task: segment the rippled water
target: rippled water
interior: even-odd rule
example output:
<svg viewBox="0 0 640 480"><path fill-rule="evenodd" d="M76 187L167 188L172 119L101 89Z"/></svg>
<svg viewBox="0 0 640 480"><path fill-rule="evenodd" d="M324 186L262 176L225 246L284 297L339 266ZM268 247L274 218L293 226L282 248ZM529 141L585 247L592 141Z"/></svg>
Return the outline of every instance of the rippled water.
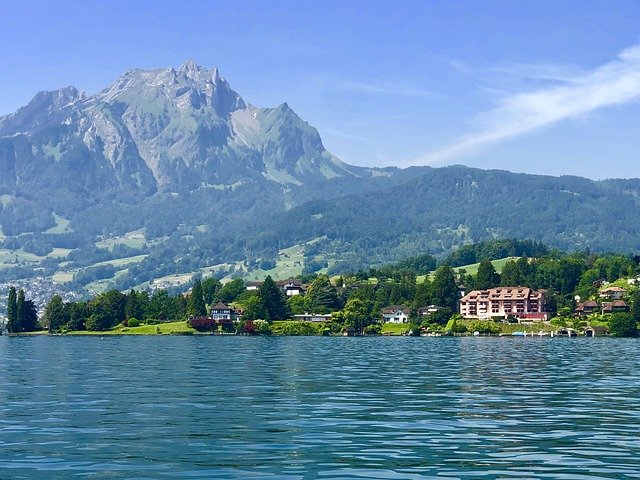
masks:
<svg viewBox="0 0 640 480"><path fill-rule="evenodd" d="M1 479L104 478L158 479L169 478L376 478L391 479L450 478L640 478L640 341L608 339L418 338L329 338L169 337L109 337L105 338L0 338L0 475Z"/></svg>

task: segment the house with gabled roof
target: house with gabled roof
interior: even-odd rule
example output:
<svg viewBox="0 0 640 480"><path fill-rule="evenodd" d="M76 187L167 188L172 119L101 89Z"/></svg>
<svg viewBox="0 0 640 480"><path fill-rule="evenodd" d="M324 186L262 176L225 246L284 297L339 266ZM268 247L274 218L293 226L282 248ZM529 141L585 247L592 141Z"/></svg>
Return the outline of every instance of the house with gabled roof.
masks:
<svg viewBox="0 0 640 480"><path fill-rule="evenodd" d="M599 297L602 298L617 300L622 299L627 293L626 289L616 286L612 286L602 289L599 293Z"/></svg>
<svg viewBox="0 0 640 480"><path fill-rule="evenodd" d="M383 322L388 323L408 323L410 312L410 308L402 305L393 305L382 309Z"/></svg>

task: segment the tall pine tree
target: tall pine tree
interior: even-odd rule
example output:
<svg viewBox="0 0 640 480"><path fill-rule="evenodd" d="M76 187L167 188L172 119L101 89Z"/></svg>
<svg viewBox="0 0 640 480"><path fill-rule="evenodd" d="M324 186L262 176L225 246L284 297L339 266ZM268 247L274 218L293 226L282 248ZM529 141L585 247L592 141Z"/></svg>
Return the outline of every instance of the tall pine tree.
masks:
<svg viewBox="0 0 640 480"><path fill-rule="evenodd" d="M8 316L7 328L10 333L18 332L17 327L18 327L17 320L17 295L15 287L11 286L9 290L8 298L7 303L7 318Z"/></svg>
<svg viewBox="0 0 640 480"><path fill-rule="evenodd" d="M20 289L18 293L17 299L16 314L15 325L14 332L25 332L26 315L25 294L23 289Z"/></svg>
<svg viewBox="0 0 640 480"><path fill-rule="evenodd" d="M278 287L270 276L267 276L258 291L258 294L265 308L269 321L278 320L284 320L290 318L290 311L283 292Z"/></svg>
<svg viewBox="0 0 640 480"><path fill-rule="evenodd" d="M498 286L500 282L500 278L495 269L491 261L487 259L485 259L480 262L477 273L474 283L474 288L477 290L486 290Z"/></svg>
<svg viewBox="0 0 640 480"><path fill-rule="evenodd" d="M435 273L431 291L434 304L441 307L448 307L454 312L458 310L459 292L455 279L454 271L447 265L443 265L438 268Z"/></svg>
<svg viewBox="0 0 640 480"><path fill-rule="evenodd" d="M203 295L203 290L201 281L197 279L194 283L189 299L187 310L188 315L199 316L207 316L206 307Z"/></svg>

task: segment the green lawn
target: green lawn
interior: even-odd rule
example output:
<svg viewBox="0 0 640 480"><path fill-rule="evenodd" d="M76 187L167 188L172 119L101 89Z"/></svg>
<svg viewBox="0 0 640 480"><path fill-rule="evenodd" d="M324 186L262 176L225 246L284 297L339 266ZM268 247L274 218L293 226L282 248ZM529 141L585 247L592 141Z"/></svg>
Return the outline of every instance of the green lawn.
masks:
<svg viewBox="0 0 640 480"><path fill-rule="evenodd" d="M177 322L162 323L155 325L142 325L138 327L133 327L129 328L119 326L107 331L85 331L69 332L70 335L149 335L179 333L190 332L195 334L196 330L189 327L186 321L181 321Z"/></svg>
<svg viewBox="0 0 640 480"><path fill-rule="evenodd" d="M383 323L382 327L381 334L394 335L401 335L409 330L409 325L407 324Z"/></svg>

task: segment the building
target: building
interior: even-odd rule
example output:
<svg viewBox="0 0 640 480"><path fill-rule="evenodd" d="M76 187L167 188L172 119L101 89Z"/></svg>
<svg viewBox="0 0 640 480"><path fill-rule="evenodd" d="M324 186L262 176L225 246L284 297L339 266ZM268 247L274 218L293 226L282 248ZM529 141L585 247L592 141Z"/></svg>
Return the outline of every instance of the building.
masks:
<svg viewBox="0 0 640 480"><path fill-rule="evenodd" d="M331 314L318 314L306 313L302 314L294 315L294 319L299 321L320 322L327 322L331 320Z"/></svg>
<svg viewBox="0 0 640 480"><path fill-rule="evenodd" d="M436 312L442 308L435 305L430 305L428 306L422 307L417 310L417 315L420 317L425 317L430 315Z"/></svg>
<svg viewBox="0 0 640 480"><path fill-rule="evenodd" d="M210 317L218 322L225 322L237 320L240 317L241 313L240 311L230 306L223 303L219 303L211 307L211 313Z"/></svg>
<svg viewBox="0 0 640 480"><path fill-rule="evenodd" d="M246 290L251 291L255 291L259 290L263 282L255 281L248 281L245 283L246 289Z"/></svg>
<svg viewBox="0 0 640 480"><path fill-rule="evenodd" d="M407 323L409 318L410 312L410 308L400 305L390 306L382 309L383 322L388 323Z"/></svg>
<svg viewBox="0 0 640 480"><path fill-rule="evenodd" d="M289 279L290 280L278 281L276 283L280 289L284 292L287 297L303 294L305 290L299 280Z"/></svg>
<svg viewBox="0 0 640 480"><path fill-rule="evenodd" d="M588 301L581 303L579 303L573 313L577 316L585 316L590 315L594 313L600 312L600 305L596 301L590 300L592 301Z"/></svg>
<svg viewBox="0 0 640 480"><path fill-rule="evenodd" d="M590 326L586 328L583 332L586 337L606 336L609 335L609 329L604 326L596 325L594 326Z"/></svg>
<svg viewBox="0 0 640 480"><path fill-rule="evenodd" d="M599 294L600 298L603 298L615 300L620 300L626 295L627 291L623 288L615 286L611 286L613 287L608 287L600 291Z"/></svg>
<svg viewBox="0 0 640 480"><path fill-rule="evenodd" d="M530 314L544 314L544 290L537 291L526 287L499 287L486 290L475 290L470 292L460 300L460 314L465 318L473 318L486 319L496 317L506 318L512 316L517 318L530 319L534 318L543 319L540 315L533 316Z"/></svg>
<svg viewBox="0 0 640 480"><path fill-rule="evenodd" d="M614 313L627 313L631 310L629 306L624 300L613 300L615 301L603 303L602 314Z"/></svg>

